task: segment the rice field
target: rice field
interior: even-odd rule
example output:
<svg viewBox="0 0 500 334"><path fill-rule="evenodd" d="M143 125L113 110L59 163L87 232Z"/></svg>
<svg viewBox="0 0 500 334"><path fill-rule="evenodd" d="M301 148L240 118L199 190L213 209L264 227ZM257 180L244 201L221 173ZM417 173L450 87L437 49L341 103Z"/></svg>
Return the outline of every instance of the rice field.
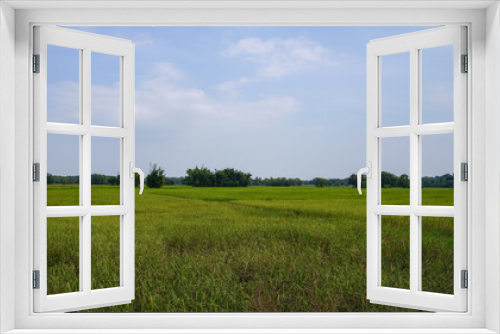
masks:
<svg viewBox="0 0 500 334"><path fill-rule="evenodd" d="M136 196L135 255L135 300L130 304L91 310L91 312L383 312L411 310L372 304L366 299L366 199L353 188L325 188L303 187L196 188L180 186L170 186L159 189L145 189L144 194ZM453 218L429 217L422 220L423 291L453 293ZM50 294L78 291L78 277L79 241L78 218L49 218L48 223L48 288ZM119 286L119 217L92 217L92 289ZM382 221L382 285L392 287L409 288L409 217L383 216ZM78 187L51 185L48 189L48 205L78 203ZM118 204L119 187L95 186L92 190L92 204ZM423 189L424 204L453 205L453 189ZM404 204L409 195L407 189L383 189L383 204Z"/></svg>

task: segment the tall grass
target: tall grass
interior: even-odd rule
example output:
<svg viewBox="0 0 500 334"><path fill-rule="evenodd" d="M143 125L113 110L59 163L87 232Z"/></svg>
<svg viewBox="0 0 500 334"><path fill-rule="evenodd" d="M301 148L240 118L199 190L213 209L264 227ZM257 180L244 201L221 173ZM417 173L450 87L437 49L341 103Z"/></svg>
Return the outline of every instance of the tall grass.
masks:
<svg viewBox="0 0 500 334"><path fill-rule="evenodd" d="M366 199L351 188L315 188L309 187L287 188L256 187L242 188L197 188L174 186L158 189L146 189L142 196L136 196L136 289L135 300L130 304L91 310L102 312L339 312L406 311L410 310L372 304L366 300ZM423 222L423 287L426 291L453 293L453 222L446 218L429 218ZM408 217L383 217L382 285L407 288L409 284L409 232ZM48 235L49 263L49 288L51 293L62 293L66 286L79 286L75 269L75 231L70 222L63 219L50 227L53 233ZM93 286L110 286L110 272L116 272L117 233L110 233L105 222L92 226L92 236L100 235L97 246L100 252L93 255ZM449 205L453 189L424 189L424 197L435 199L433 205ZM49 206L63 196L69 196L70 190L55 186L48 189ZM107 196L116 198L118 187L100 187L98 193L105 205ZM383 197L397 199L407 195L404 189L383 189ZM71 239L56 237L61 234L71 235ZM74 188L74 196L78 197L78 189Z"/></svg>

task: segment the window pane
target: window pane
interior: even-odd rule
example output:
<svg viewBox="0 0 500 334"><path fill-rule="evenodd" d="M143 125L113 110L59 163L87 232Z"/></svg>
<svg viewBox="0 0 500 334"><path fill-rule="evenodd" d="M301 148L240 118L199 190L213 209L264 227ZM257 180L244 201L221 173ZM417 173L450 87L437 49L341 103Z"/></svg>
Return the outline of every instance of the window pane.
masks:
<svg viewBox="0 0 500 334"><path fill-rule="evenodd" d="M92 276L91 283L91 289L100 289L120 286L120 216L93 216L91 219L91 267Z"/></svg>
<svg viewBox="0 0 500 334"><path fill-rule="evenodd" d="M430 123L453 122L454 118L454 98L453 45L444 46L421 50L422 82L422 123Z"/></svg>
<svg viewBox="0 0 500 334"><path fill-rule="evenodd" d="M410 166L409 137L390 137L381 139L381 181L382 192L381 205L410 205L410 184L409 180Z"/></svg>
<svg viewBox="0 0 500 334"><path fill-rule="evenodd" d="M80 217L65 217L63 218L47 218L47 295L79 291L79 236Z"/></svg>
<svg viewBox="0 0 500 334"><path fill-rule="evenodd" d="M454 142L454 134L440 134L438 135L426 135L421 137L422 149L422 205L443 206L454 206L454 156L453 152Z"/></svg>
<svg viewBox="0 0 500 334"><path fill-rule="evenodd" d="M47 45L47 122L79 124L80 120L80 50L57 46Z"/></svg>
<svg viewBox="0 0 500 334"><path fill-rule="evenodd" d="M105 126L120 127L120 56L109 55L95 52L92 52L91 59L91 68L92 86L91 91L92 125Z"/></svg>
<svg viewBox="0 0 500 334"><path fill-rule="evenodd" d="M454 284L454 219L449 217L421 217L422 231L422 291L450 294L453 294Z"/></svg>
<svg viewBox="0 0 500 334"><path fill-rule="evenodd" d="M396 288L409 289L410 275L410 217L406 216L383 216L381 219L381 252L382 256L381 261L382 266L381 271L381 278L382 286Z"/></svg>
<svg viewBox="0 0 500 334"><path fill-rule="evenodd" d="M120 145L121 139L117 138L97 137L92 137L91 142L91 158L92 170L91 181L92 185L91 200L91 205L120 205Z"/></svg>
<svg viewBox="0 0 500 334"><path fill-rule="evenodd" d="M409 109L410 105L410 81L409 52L397 54L381 56L381 121L383 127L410 125L410 113Z"/></svg>
<svg viewBox="0 0 500 334"><path fill-rule="evenodd" d="M80 206L79 193L79 136L73 135L47 134L47 206Z"/></svg>

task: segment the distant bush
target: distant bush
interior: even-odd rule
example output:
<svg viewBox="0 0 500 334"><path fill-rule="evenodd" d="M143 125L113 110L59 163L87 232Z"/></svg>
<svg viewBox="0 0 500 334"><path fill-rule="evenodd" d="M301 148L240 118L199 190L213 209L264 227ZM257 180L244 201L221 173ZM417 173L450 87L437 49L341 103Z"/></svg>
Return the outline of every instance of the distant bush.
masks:
<svg viewBox="0 0 500 334"><path fill-rule="evenodd" d="M160 188L164 185L165 181L165 170L160 167L155 163L151 165L149 174L146 176L145 181L146 185L150 188Z"/></svg>
<svg viewBox="0 0 500 334"><path fill-rule="evenodd" d="M422 177L422 187L425 188L453 188L454 186L454 176L450 174L446 174L441 176L427 177Z"/></svg>
<svg viewBox="0 0 500 334"><path fill-rule="evenodd" d="M399 187L404 188L410 188L410 183L409 176L406 174L402 174L399 178L397 183Z"/></svg>
<svg viewBox="0 0 500 334"><path fill-rule="evenodd" d="M140 186L140 175L137 173L135 173L134 184L136 188Z"/></svg>
<svg viewBox="0 0 500 334"><path fill-rule="evenodd" d="M183 180L184 184L196 187L248 187L251 183L251 174L240 171L233 168L227 168L223 170L216 170L213 172L202 166L200 169L197 165L194 169L188 169L186 172L187 176Z"/></svg>
<svg viewBox="0 0 500 334"><path fill-rule="evenodd" d="M382 171L381 175L382 187L385 188L393 188L397 187L402 188L410 188L410 180L408 174L403 174L398 177L390 172ZM450 174L443 174L445 175L431 177L429 176L422 177L422 188L454 188L454 176Z"/></svg>
<svg viewBox="0 0 500 334"><path fill-rule="evenodd" d="M252 180L252 185L257 186L265 186L280 187L284 187L301 186L305 183L304 182L298 178L287 178L283 177L273 178L267 178L263 179L258 177Z"/></svg>
<svg viewBox="0 0 500 334"><path fill-rule="evenodd" d="M110 185L116 186L120 185L120 175L116 175L118 176L111 176L107 178L107 183Z"/></svg>
<svg viewBox="0 0 500 334"><path fill-rule="evenodd" d="M183 185L184 183L184 178L182 177L165 177L165 185Z"/></svg>
<svg viewBox="0 0 500 334"><path fill-rule="evenodd" d="M154 163L154 167L146 179L146 184L150 187L160 187L164 185L188 185L198 187L237 187L258 186L283 187L313 186L326 187L344 187L348 186L357 187L357 175L353 173L349 177L342 179L337 178L333 179L323 179L318 183L318 178L310 180L302 180L298 178L288 178L284 177L270 178L264 178L257 177L252 179L251 174L230 168L212 171L205 167L188 169L186 177L166 177L163 170ZM410 188L410 180L408 174L403 174L399 176L386 171L382 171L381 178L383 188ZM451 174L445 174L440 176L428 176L422 177L422 188L454 188L454 176ZM91 185L120 185L120 175L112 176L100 174L91 174ZM47 173L47 184L55 184L72 185L79 184L79 176L60 176ZM362 187L366 189L366 175L362 175ZM139 187L139 175L135 174L135 186ZM163 177L163 183L159 180ZM326 180L326 184L322 181ZM155 168L157 169L152 173Z"/></svg>
<svg viewBox="0 0 500 334"><path fill-rule="evenodd" d="M202 166L200 169L197 165L194 169L188 169L186 172L187 176L184 179L184 183L191 186L198 187L211 187L215 185L215 177L213 173L207 168Z"/></svg>
<svg viewBox="0 0 500 334"><path fill-rule="evenodd" d="M314 179L314 183L316 187L323 187L327 186L328 182L328 180L324 178L323 178L318 177Z"/></svg>
<svg viewBox="0 0 500 334"><path fill-rule="evenodd" d="M353 173L353 174L350 175L347 180L348 185L352 186L353 187L357 187L357 175Z"/></svg>
<svg viewBox="0 0 500 334"><path fill-rule="evenodd" d="M91 184L96 185L103 185L107 183L106 180L107 182L105 175L99 174L91 174Z"/></svg>
<svg viewBox="0 0 500 334"><path fill-rule="evenodd" d="M47 173L47 184L65 184L63 185L70 184L78 184L79 182L79 176L58 176Z"/></svg>

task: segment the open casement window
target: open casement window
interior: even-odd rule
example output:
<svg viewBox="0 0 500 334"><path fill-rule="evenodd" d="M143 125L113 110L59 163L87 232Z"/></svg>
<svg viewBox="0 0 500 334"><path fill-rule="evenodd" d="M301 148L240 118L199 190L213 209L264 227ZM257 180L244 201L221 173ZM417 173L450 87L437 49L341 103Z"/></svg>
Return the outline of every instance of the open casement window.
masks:
<svg viewBox="0 0 500 334"><path fill-rule="evenodd" d="M34 254L33 288L35 312L62 312L129 303L134 297L134 144L134 45L130 41L56 27L39 26L34 28L33 80L34 84ZM117 93L115 98L116 121L113 128L96 121L102 108L98 105L107 102L101 97L91 105L93 65L93 58L112 57L116 60L116 81L114 85ZM119 194L116 186L116 201L112 203L100 203L94 191L91 179L93 162L94 152L100 151L102 156L116 156L116 169ZM59 159L71 160L76 166L78 190L74 189L74 197L69 190L66 198L48 198L49 189L47 185L48 167L55 156ZM76 54L73 68L78 79L73 83L64 81L58 85L52 85L48 77L64 68L65 59L51 60L55 48L62 54ZM62 122L50 117L52 105L48 99L48 90L59 99L72 100L67 105L76 105L74 121L67 117L73 110L62 110ZM99 267L99 257L113 255L116 271ZM52 242L59 242L69 254L65 259L56 251L49 249ZM55 142L69 148L68 143L75 143L69 151L59 147L48 156L48 146ZM68 274L73 284L56 280ZM113 242L101 241L114 233ZM108 275L103 280L96 280L96 275ZM113 141L118 145L105 145L106 140ZM74 87L74 94L67 94ZM59 233L51 233L54 228ZM105 244L95 246L100 242Z"/></svg>
<svg viewBox="0 0 500 334"><path fill-rule="evenodd" d="M463 312L467 310L467 289L463 286L462 277L466 275L467 265L467 184L466 179L467 147L467 121L466 117L467 101L466 27L444 27L371 41L367 46L367 170L367 226L367 298L373 303L423 310ZM439 146L441 138L451 138L449 148L444 154L450 154L450 177L453 184L454 203L433 203L424 198L427 189L422 189L423 161L430 149L429 143ZM392 202L384 200L382 177L385 155L390 150L400 161L406 157L409 162L409 199L399 198ZM428 229L437 229L450 222L451 238L450 247L452 255L449 259L448 274L439 276L429 265L429 261L437 261L430 254L442 252L442 249L429 249L426 243ZM438 112L427 106L428 94L434 94L434 98L443 99L447 93L437 85L429 85L424 76L445 67L450 69L449 107L451 116L446 120L435 116ZM385 97L400 98L402 88L408 97L397 112L406 119L399 124L384 124L385 117L384 112L390 113L391 104L383 102ZM407 254L409 266L399 267L387 259L387 248L393 243L395 252L409 243ZM426 57L441 47L450 50L448 60L431 67ZM385 66L393 56L407 57L404 68L399 72ZM406 82L399 86L385 86L384 75L396 75L406 76ZM440 284L447 284L448 289L430 289L427 281L430 274L437 274L430 279L441 280ZM400 147L388 144L391 140L402 143ZM434 153L427 161L441 158ZM401 237L401 230L405 230L406 238ZM423 223L430 221L434 224Z"/></svg>

